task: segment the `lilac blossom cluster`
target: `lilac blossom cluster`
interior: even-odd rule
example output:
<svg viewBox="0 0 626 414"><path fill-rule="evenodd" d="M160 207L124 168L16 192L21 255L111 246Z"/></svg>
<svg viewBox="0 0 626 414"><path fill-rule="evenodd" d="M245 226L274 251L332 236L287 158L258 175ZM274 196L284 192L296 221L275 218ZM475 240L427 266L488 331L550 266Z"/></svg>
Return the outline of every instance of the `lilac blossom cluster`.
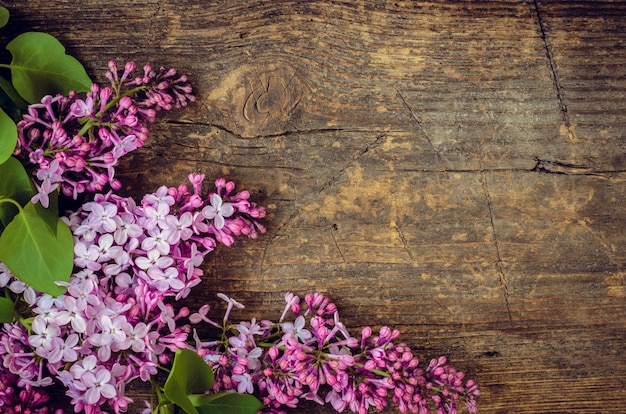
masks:
<svg viewBox="0 0 626 414"><path fill-rule="evenodd" d="M72 92L67 95L45 96L39 104L30 105L27 112L18 124L18 142L14 153L31 172L38 191L33 200L48 208L49 194L60 188L63 194L74 198L86 191L94 193L103 191L107 185L116 190L121 189L121 182L114 177L119 158L131 151L143 146L149 131L147 126L155 121L157 111L186 106L188 102L196 101L186 75L179 76L176 70L162 68L156 72L150 65L143 66L143 74L133 75L137 65L131 61L121 69L111 60L107 74L112 86L102 87L94 83L89 92L83 95Z"/></svg>
<svg viewBox="0 0 626 414"><path fill-rule="evenodd" d="M55 378L64 385L76 411L91 414L103 413L101 406L107 401L115 413L124 412L132 400L124 394L126 385L137 378L147 382L156 373L158 366L167 364L177 349L186 347L190 329L186 321L190 311L185 307L176 310L171 302L185 298L193 287L200 283L202 274L201 266L206 255L219 243L231 245L237 235L255 238L266 229L256 221L265 216L265 209L249 200L249 191L235 192L235 184L222 179L215 180L216 190L205 197L202 193L204 174L189 174L191 186L161 187L154 193L144 196L140 204L114 194L98 194L67 219L74 236L75 270L68 283L66 293L56 297L39 293L13 277L5 266L0 264L0 285L19 295L31 316L25 315L18 321L5 325L0 338L0 358L3 368L32 387L50 386Z"/></svg>
<svg viewBox="0 0 626 414"><path fill-rule="evenodd" d="M306 306L303 312L300 298L291 293L286 293L286 306L278 322L250 320L233 325L228 322L231 309L244 306L223 294L219 296L228 303L224 319L218 323L207 317L209 306L205 306L189 316L191 323L204 322L222 331L221 339L203 342L194 329L195 351L211 365L215 374L214 391L234 391L256 395L269 409L265 412L282 413L284 409L297 407L301 400L310 400L322 404L328 403L338 412L349 411L361 414L385 409L389 401L397 405L401 413L457 413L464 404L469 413L477 413L476 397L481 394L475 381L466 379L463 373L448 365L445 357L431 360L425 368L420 367L419 360L405 343L393 343L400 335L399 331L382 326L376 334L370 327L363 328L359 337L352 336L339 318L337 307L326 297L318 293L306 295L304 299ZM291 311L292 319L285 318Z"/></svg>
<svg viewBox="0 0 626 414"><path fill-rule="evenodd" d="M34 355L27 345L28 338L26 329L20 325L15 326L5 325L0 336L0 353L3 357L3 366L12 368L0 370L0 412L7 414L62 414L62 410L51 410L48 405L50 398L44 389L38 386L34 386L31 380L34 376L32 370L24 369L25 365L32 364ZM27 374L26 378L16 375L13 371L21 371Z"/></svg>
<svg viewBox="0 0 626 414"><path fill-rule="evenodd" d="M305 400L331 405L337 412L349 411L361 414L385 409L390 401L404 413L456 413L464 404L470 413L477 413L478 385L448 364L445 357L433 360L423 369L407 344L396 343L400 332L384 326L376 333L368 326L355 338L340 320L336 305L319 293L304 296L304 307L299 297L286 293L286 306L278 322L250 320L234 325L229 322L231 310L244 306L224 294L217 295L228 303L224 317L218 324L208 317L209 304L192 314L187 307L174 308L173 302L186 298L201 281L203 260L219 243L230 246L238 236L255 238L266 229L257 221L265 216L265 209L250 201L249 191L235 191L235 184L224 179L215 180L215 191L203 194L203 174L189 174L190 186L162 187L139 202L110 192L101 194L107 186L116 191L122 187L114 172L120 158L143 145L158 111L185 106L194 99L186 76L179 76L174 69L143 67L143 73L134 76L136 65L132 62L119 69L115 62L109 62L109 88L94 84L88 93L44 97L40 104L31 105L18 126L18 143L14 154L31 170L38 192L32 199L47 208L50 194L58 190L65 196L76 198L83 192L101 193L65 218L74 236L74 271L62 295L55 297L38 292L14 277L6 266L0 262L0 285L15 302L17 319L0 330L0 411L4 413L61 414L48 408L49 397L44 387L61 383L76 412L102 414L106 402L115 413L126 412L132 400L125 394L126 385L135 380L152 381L159 368L168 364L178 348L192 348L209 363L215 374L214 391L232 391L257 395L270 413L281 413ZM222 331L220 338L203 342L189 324L204 322Z"/></svg>

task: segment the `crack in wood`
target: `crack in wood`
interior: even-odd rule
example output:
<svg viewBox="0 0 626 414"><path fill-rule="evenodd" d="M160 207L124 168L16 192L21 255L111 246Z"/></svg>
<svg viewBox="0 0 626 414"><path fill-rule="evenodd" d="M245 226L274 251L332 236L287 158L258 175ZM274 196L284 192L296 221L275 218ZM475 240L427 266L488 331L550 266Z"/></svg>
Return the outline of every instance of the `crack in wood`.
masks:
<svg viewBox="0 0 626 414"><path fill-rule="evenodd" d="M485 175L483 173L481 180L486 196L486 198L493 238L496 251L496 255L497 259L496 266L498 270L500 284L502 288L507 311L510 323L513 323L513 319L511 309L507 281L505 273L496 229L490 193Z"/></svg>
<svg viewBox="0 0 626 414"><path fill-rule="evenodd" d="M264 277L264 270L267 253L267 251L269 247L271 242L275 239L277 235L275 234L272 238L268 237L267 237L265 242L264 245L259 266L261 278L263 279Z"/></svg>
<svg viewBox="0 0 626 414"><path fill-rule="evenodd" d="M299 134L313 134L318 133L341 132L345 130L342 128L324 128L300 130L291 130L273 134L268 134L245 136L223 125L214 123L179 121L166 121L165 123L173 125L199 125L207 127L212 127L227 133L241 140L260 139L264 139L279 138Z"/></svg>
<svg viewBox="0 0 626 414"><path fill-rule="evenodd" d="M540 31L540 35L544 46L550 70L550 74L556 91L563 121L565 125L571 133L571 125L566 104L563 95L563 89L561 85L556 66L556 62L553 55L552 48L549 42L545 25L539 5L537 0L533 0L534 9L536 14Z"/></svg>
<svg viewBox="0 0 626 414"><path fill-rule="evenodd" d="M337 229L336 223L335 225L334 223L331 227L330 234L334 244L342 259L343 263L347 263L347 261L340 247L339 246L334 233ZM326 218L323 219L326 221Z"/></svg>
<svg viewBox="0 0 626 414"><path fill-rule="evenodd" d="M536 164L530 171L550 174L571 175L594 176L601 176L609 174L622 173L626 170L597 170L589 165L568 163L555 160L547 160L536 158Z"/></svg>
<svg viewBox="0 0 626 414"><path fill-rule="evenodd" d="M339 177L343 175L346 171L362 158L365 154L381 145L380 142L387 134L378 135L372 143L366 145L364 149L357 155L344 167L339 170L337 174L333 176L320 187L318 194L321 193L334 184Z"/></svg>
<svg viewBox="0 0 626 414"><path fill-rule="evenodd" d="M440 164L444 165L445 170L445 163L441 154L439 150L435 146L431 139L424 129L422 121L413 110L406 100L402 93L397 88L396 91L406 109L408 110L410 114L412 119L418 127L419 130L426 140L431 148L435 153Z"/></svg>
<svg viewBox="0 0 626 414"><path fill-rule="evenodd" d="M151 37L156 44L157 31L153 31L154 25L155 27L155 22L160 14L161 14L163 7L163 2L164 1L160 0L156 2L156 8L150 20L149 26L147 32L147 37Z"/></svg>
<svg viewBox="0 0 626 414"><path fill-rule="evenodd" d="M407 238L406 237L399 226L395 225L394 224L394 229L395 229L403 245L403 247L411 261L415 261L413 255L410 250Z"/></svg>

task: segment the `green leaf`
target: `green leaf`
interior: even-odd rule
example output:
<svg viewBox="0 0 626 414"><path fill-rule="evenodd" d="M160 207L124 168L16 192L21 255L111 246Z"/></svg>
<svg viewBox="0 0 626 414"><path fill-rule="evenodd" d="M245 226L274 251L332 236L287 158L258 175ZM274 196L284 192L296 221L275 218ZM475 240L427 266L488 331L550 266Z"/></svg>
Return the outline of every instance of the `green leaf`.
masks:
<svg viewBox="0 0 626 414"><path fill-rule="evenodd" d="M192 401L197 407L200 414L255 414L265 407L256 397L249 394L242 394L231 392L227 393L194 395Z"/></svg>
<svg viewBox="0 0 626 414"><path fill-rule="evenodd" d="M12 199L18 202L21 206L25 206L30 200L34 194L29 176L21 163L13 157L9 157L4 163L0 164L0 198L4 197ZM18 212L17 208L9 203L2 203L0 206L0 223L4 227L8 224Z"/></svg>
<svg viewBox="0 0 626 414"><path fill-rule="evenodd" d="M45 33L35 32L28 32L20 35L7 44L6 48L11 52L13 59L9 66L11 70L12 82L17 92L29 103L39 102L44 95L54 95L58 93L66 94L71 90L82 92L89 91L92 83L81 63L74 58L66 54L64 46L55 38Z"/></svg>
<svg viewBox="0 0 626 414"><path fill-rule="evenodd" d="M25 101L17 92L14 87L12 83L0 76L0 87L3 91L9 101L10 100L14 107L18 110L18 115L20 110L26 110L28 106L28 102Z"/></svg>
<svg viewBox="0 0 626 414"><path fill-rule="evenodd" d="M13 301L6 297L0 297L0 323L9 323L13 321L14 315L15 310Z"/></svg>
<svg viewBox="0 0 626 414"><path fill-rule="evenodd" d="M62 294L66 289L55 284L56 281L68 281L73 270L73 239L71 231L64 222L58 219L56 235L52 233L45 222L37 213L36 207L31 203L27 203L20 213L15 216L0 236L0 261L4 263L16 277L39 291L55 296Z"/></svg>
<svg viewBox="0 0 626 414"><path fill-rule="evenodd" d="M10 16L9 10L7 8L0 6L0 28L6 26L9 20Z"/></svg>
<svg viewBox="0 0 626 414"><path fill-rule="evenodd" d="M172 368L163 389L165 396L173 403L177 405L189 414L198 414L198 410L194 406L188 396L190 394L200 394L211 389L213 382L213 372L210 366L194 351L187 349L178 349L175 355Z"/></svg>
<svg viewBox="0 0 626 414"><path fill-rule="evenodd" d="M18 136L17 133L17 128L15 122L0 108L0 164L4 163L12 154L16 145Z"/></svg>

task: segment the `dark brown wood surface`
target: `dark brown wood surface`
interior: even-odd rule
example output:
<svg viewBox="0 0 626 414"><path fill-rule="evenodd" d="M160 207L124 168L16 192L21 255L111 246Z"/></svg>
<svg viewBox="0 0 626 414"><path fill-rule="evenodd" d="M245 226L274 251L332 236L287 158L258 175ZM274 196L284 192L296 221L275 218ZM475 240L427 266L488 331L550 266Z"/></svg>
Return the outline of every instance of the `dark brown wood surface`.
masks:
<svg viewBox="0 0 626 414"><path fill-rule="evenodd" d="M443 354L482 385L480 405L482 413L626 413L626 233L626 2L569 1L394 1L225 1L187 0L73 1L5 1L13 16L5 35L33 29L56 35L99 81L109 59L175 67L190 74L200 99L193 107L172 114L155 127L148 146L127 159L119 174L128 192L137 196L162 184L178 184L192 171L231 178L268 207L267 235L216 252L207 266L206 282L193 301L216 303L214 293L227 292L248 306L240 317L278 317L284 292L326 292L336 301L348 327L391 325L402 330L404 338L424 360ZM310 412L331 412L309 407Z"/></svg>

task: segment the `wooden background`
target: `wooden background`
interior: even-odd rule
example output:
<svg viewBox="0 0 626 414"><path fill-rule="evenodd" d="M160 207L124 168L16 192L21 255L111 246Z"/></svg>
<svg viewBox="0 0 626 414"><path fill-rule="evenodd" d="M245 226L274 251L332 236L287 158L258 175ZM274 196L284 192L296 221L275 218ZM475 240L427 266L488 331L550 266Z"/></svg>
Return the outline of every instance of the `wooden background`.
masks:
<svg viewBox="0 0 626 414"><path fill-rule="evenodd" d="M161 184L179 184L192 170L233 179L268 207L268 233L255 242L239 242L234 249L220 249L208 264L206 281L194 300L215 303L215 292L226 292L248 305L241 317L278 317L284 292L326 292L336 301L348 327L392 325L424 360L443 354L482 385L480 405L482 413L626 413L625 299L626 238L624 234L626 190L626 6L625 2L551 1L243 1L171 0L79 1L4 1L14 14L4 36L28 30L45 31L57 36L100 82L109 59L178 67L190 75L200 97L196 105L170 115L156 127L148 146L129 158L119 173L129 193L139 196ZM331 412L310 406L307 412Z"/></svg>

